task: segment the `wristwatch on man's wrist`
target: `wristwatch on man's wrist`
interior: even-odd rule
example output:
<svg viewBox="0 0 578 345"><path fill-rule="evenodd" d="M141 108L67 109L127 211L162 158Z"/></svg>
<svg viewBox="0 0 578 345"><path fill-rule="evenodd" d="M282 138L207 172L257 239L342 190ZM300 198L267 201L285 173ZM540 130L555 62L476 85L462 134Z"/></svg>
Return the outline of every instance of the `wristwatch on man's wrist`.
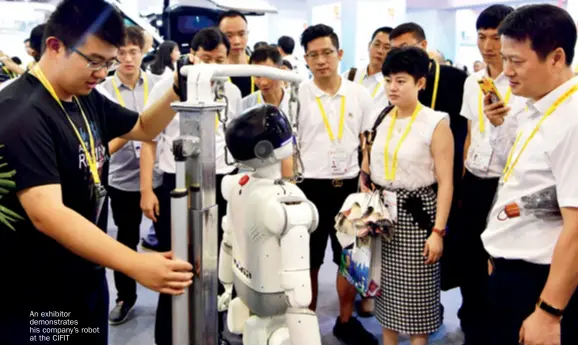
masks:
<svg viewBox="0 0 578 345"><path fill-rule="evenodd" d="M537 307L547 313L555 317L560 318L563 316L564 310L560 309L558 309L549 304L542 299L540 298L536 305L536 307Z"/></svg>

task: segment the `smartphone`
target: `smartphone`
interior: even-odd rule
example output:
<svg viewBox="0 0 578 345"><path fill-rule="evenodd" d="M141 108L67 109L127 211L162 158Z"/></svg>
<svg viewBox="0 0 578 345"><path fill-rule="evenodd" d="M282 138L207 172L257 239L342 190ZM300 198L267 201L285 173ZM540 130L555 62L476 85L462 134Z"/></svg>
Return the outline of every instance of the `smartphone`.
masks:
<svg viewBox="0 0 578 345"><path fill-rule="evenodd" d="M485 96L489 94L490 94L490 102L491 104L496 103L503 100L502 99L502 98L493 80L486 77L482 77L478 82L479 85L482 92Z"/></svg>

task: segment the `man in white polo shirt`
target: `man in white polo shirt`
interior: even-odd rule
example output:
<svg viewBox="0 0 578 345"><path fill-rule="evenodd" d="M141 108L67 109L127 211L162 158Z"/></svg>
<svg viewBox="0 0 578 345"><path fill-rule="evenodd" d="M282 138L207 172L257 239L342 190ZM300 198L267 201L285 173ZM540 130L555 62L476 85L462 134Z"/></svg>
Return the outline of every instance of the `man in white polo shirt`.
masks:
<svg viewBox="0 0 578 345"><path fill-rule="evenodd" d="M136 251L140 236L140 227L143 213L140 206L141 202L141 192L144 199L149 192L155 198L155 189L160 186L162 175L156 169L146 189L140 184L140 155L141 143L117 138L109 143L110 150L115 153L110 158L109 184L108 190L113 218L118 229L117 240ZM124 107L139 112L143 111L148 100L149 93L160 77L141 71L144 41L143 30L133 26L126 29L125 42L123 46L119 48L118 58L121 63L115 74L104 81L101 85L108 94L114 95L114 100ZM126 322L130 312L133 308L137 299L137 288L135 280L121 273L114 271L114 280L117 291L116 305L110 313L109 321L113 326Z"/></svg>
<svg viewBox="0 0 578 345"><path fill-rule="evenodd" d="M176 171L175 161L172 151L172 142L180 135L178 114L156 140L160 148L159 167L164 173L163 181L159 198L160 217L157 229L157 236L161 250L170 250L170 224L171 220L170 193L175 187ZM191 43L191 57L196 63L225 64L230 50L230 44L226 36L217 28L206 28L199 31L194 37ZM218 235L219 246L223 235L220 226L220 222L226 211L226 201L222 198L221 187L221 182L224 176L233 172L235 168L225 163L225 138L222 125L219 121L216 136L216 194L219 216L219 229ZM155 329L155 340L157 345L172 345L171 332L172 328L171 319L171 296L160 294ZM228 122L241 113L241 91L233 84L228 81L225 85L225 92L228 102ZM166 90L172 88L172 82L167 78L163 78L151 92L149 103L154 103L156 97L163 94ZM152 166L150 162L154 160L157 145L143 145L141 163L147 154L148 166ZM222 331L221 323L218 330ZM218 286L221 294L222 287Z"/></svg>
<svg viewBox="0 0 578 345"><path fill-rule="evenodd" d="M282 81L255 76L254 81L259 89L242 99L242 107L243 111L258 104L266 103L279 107L286 116L290 117L289 106L290 95L288 90L284 90ZM250 65L251 64L279 68L281 68L283 60L279 51L275 47L269 46L264 46L254 51L249 60ZM294 176L293 165L293 158L288 158L282 162L282 176L286 178L290 178ZM295 108L298 106L295 103Z"/></svg>
<svg viewBox="0 0 578 345"><path fill-rule="evenodd" d="M304 180L300 186L309 199L317 206L319 213L319 225L316 231L311 234L310 249L312 288L312 310L316 309L318 289L318 273L324 259L328 237L331 241L334 264L340 265L342 248L336 237L334 226L334 219L348 195L357 192L359 171L358 150L360 143L360 134L367 129L362 127L362 123L374 123L366 118L373 115L373 103L368 91L364 87L339 76L337 69L343 52L339 47L339 40L331 27L320 24L306 28L301 37L301 43L306 53L305 58L313 74L313 79L302 83L299 90L300 106L298 136L304 168ZM346 344L373 345L378 343L374 336L365 330L358 320L352 316L354 301L357 292L342 275L337 275L337 289L340 306L340 313L333 330L334 335Z"/></svg>
<svg viewBox="0 0 578 345"><path fill-rule="evenodd" d="M511 113L504 119L510 109L501 102L490 106L487 98L486 114L495 127L491 129L495 145L508 139L510 149L495 203L489 216L487 228L482 235L484 247L493 259L494 267L489 283L491 313L488 344L513 345L574 345L578 343L578 184L576 177L578 170L578 157L575 152L578 145L578 81L571 68L577 36L576 26L571 16L564 10L556 6L542 4L521 7L507 17L501 25L499 31L502 37L502 54L504 58L504 73L509 80L514 95L528 98L527 109L517 115Z"/></svg>
<svg viewBox="0 0 578 345"><path fill-rule="evenodd" d="M469 76L465 81L462 108L460 114L468 120L468 132L464 149L466 156L464 174L461 184L461 210L459 219L460 225L456 230L456 239L459 246L460 289L462 296L462 305L458 313L466 345L488 344L485 338L487 334L486 319L488 274L487 267L488 256L484 249L480 236L486 227L486 220L496 193L500 176L504 167L505 160L494 153L490 143L490 123L483 113L483 94L478 82L484 78L492 80L507 105L514 109L512 113L523 107L525 99L513 95L507 78L503 73L503 62L500 54L501 44L498 28L500 24L514 9L504 5L492 5L480 13L476 22L478 48L487 66L486 68Z"/></svg>
<svg viewBox="0 0 578 345"><path fill-rule="evenodd" d="M388 53L391 49L391 45L389 35L393 29L390 27L382 27L375 30L371 38L369 45L369 63L366 68L351 68L341 75L349 80L362 85L368 89L377 107L382 109L386 107L389 103L385 90L385 86L384 77L381 71L383 64Z"/></svg>

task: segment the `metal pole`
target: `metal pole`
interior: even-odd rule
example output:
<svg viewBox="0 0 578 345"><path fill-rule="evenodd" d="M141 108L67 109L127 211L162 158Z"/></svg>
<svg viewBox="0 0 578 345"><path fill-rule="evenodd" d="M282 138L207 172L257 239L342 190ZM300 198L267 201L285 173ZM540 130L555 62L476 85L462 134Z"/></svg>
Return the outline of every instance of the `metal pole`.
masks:
<svg viewBox="0 0 578 345"><path fill-rule="evenodd" d="M177 165L177 187L173 193L172 247L176 257L186 259L193 264L195 273L192 286L184 296L173 297L173 345L218 345L217 296L217 258L218 250L217 231L218 217L216 201L216 183L215 120L216 112L223 109L224 105L220 104L198 102L194 103L175 103L172 108L179 113L180 129L180 137L174 143L174 152Z"/></svg>

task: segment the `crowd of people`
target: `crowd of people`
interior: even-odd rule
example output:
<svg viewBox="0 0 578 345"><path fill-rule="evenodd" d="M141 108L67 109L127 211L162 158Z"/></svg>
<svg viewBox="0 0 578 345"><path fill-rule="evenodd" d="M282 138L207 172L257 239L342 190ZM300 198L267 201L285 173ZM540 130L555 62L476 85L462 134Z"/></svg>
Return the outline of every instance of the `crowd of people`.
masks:
<svg viewBox="0 0 578 345"><path fill-rule="evenodd" d="M292 70L304 77L298 91L299 106L297 136L302 165L300 188L319 210L319 224L310 241L311 311L317 308L320 270L330 241L333 262L340 266L343 249L336 235L334 220L347 196L359 192L378 193L394 220L393 239L380 245L380 295L355 304L358 292L338 270L335 285L340 306L332 333L346 345L397 344L399 334L409 334L411 345L425 345L444 322L440 291L459 287L463 300L458 314L467 345L578 345L578 186L572 173L578 170L578 158L571 153L578 145L577 80L571 67L577 38L576 25L566 10L550 5L528 5L517 9L497 4L484 9L477 18L478 47L483 60L472 75L428 55L427 35L419 24L409 22L392 27L378 27L368 40L368 66L352 66L340 75L339 66L343 53L338 35L327 24L307 26L299 40L305 52L303 59L294 56L295 40L285 35L274 45L260 44L248 55L248 20L236 10L222 13L215 27L203 28L192 37L187 58L192 64L252 64ZM108 344L108 326L125 323L138 300L137 283L159 292L154 341L158 345L172 345L171 296L180 294L192 284L193 266L171 256L171 192L177 184L172 144L179 134L179 119L169 105L180 98L175 63L182 56L176 43L166 40L157 50L154 62L144 69L143 56L151 49L150 37L137 27L125 27L121 16L105 1L62 0L47 22L33 29L28 45L35 62L0 86L0 263L5 279L1 287L0 342L8 345L29 343L36 334L30 326L35 312L68 311L81 327L100 328L100 334L77 333L71 336L77 344ZM289 92L281 81L257 77L231 77L218 101L227 102L228 120L259 104L272 104L289 115ZM236 166L227 164L224 124L216 123L216 173L219 220L227 208L220 190L222 178L238 171ZM158 252L138 252L142 213L154 223L142 245ZM357 317L375 317L383 329L380 341L362 325ZM115 306L111 311L104 267L112 269L117 293ZM293 180L296 173L292 159L285 162L278 178ZM108 202L118 231L116 240L107 235ZM484 93L479 84L488 80L495 85L495 93ZM15 67L9 57L0 56L5 66ZM225 330L220 316L219 333Z"/></svg>

